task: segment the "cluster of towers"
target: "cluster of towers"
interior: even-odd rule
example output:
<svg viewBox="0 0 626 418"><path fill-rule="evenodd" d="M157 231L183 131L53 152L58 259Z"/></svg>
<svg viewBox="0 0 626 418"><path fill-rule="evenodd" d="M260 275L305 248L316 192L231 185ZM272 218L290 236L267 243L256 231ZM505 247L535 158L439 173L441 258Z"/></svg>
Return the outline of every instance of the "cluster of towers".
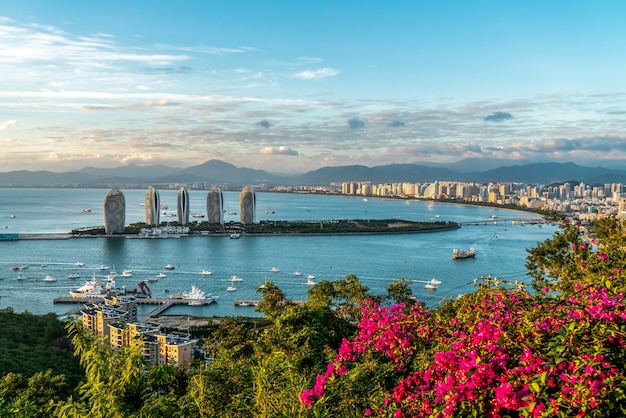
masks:
<svg viewBox="0 0 626 418"><path fill-rule="evenodd" d="M104 199L103 207L105 234L124 233L125 221L125 196L117 187L107 193ZM208 223L224 223L224 204L222 191L217 187L213 187L208 193L206 199L206 214ZM239 204L240 222L246 224L254 223L256 216L256 198L252 186L246 186L241 192L239 198ZM150 185L146 193L145 202L146 224L153 226L160 226L160 212L161 208L160 197L157 189ZM189 225L190 207L189 193L185 187L181 187L177 194L177 216L179 225Z"/></svg>

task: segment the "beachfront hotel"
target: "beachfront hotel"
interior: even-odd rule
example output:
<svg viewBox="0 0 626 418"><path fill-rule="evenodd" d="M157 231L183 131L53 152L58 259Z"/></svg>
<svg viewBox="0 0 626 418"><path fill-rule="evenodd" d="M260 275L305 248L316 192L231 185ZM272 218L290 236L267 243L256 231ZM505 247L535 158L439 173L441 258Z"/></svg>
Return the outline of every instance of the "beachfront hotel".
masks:
<svg viewBox="0 0 626 418"><path fill-rule="evenodd" d="M220 187L215 186L208 192L206 200L207 221L210 223L216 223L223 224L224 214L223 195Z"/></svg>
<svg viewBox="0 0 626 418"><path fill-rule="evenodd" d="M178 192L177 197L177 209L178 223L181 225L187 225L189 222L189 193L185 187L181 187Z"/></svg>
<svg viewBox="0 0 626 418"><path fill-rule="evenodd" d="M125 223L125 198L122 192L117 187L108 192L105 196L103 204L104 222L105 234L124 233Z"/></svg>
<svg viewBox="0 0 626 418"><path fill-rule="evenodd" d="M244 224L251 224L255 222L256 212L256 199L254 191L251 186L247 186L242 189L240 195L239 200L240 222Z"/></svg>
<svg viewBox="0 0 626 418"><path fill-rule="evenodd" d="M147 191L145 201L146 225L157 226L160 224L160 199L158 191L152 186L150 186Z"/></svg>

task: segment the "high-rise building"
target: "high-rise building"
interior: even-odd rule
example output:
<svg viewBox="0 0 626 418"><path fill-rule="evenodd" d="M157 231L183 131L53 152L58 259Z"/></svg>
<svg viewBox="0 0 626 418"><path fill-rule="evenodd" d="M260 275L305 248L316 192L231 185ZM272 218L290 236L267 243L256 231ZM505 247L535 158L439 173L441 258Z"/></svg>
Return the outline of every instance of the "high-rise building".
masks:
<svg viewBox="0 0 626 418"><path fill-rule="evenodd" d="M125 225L125 198L122 192L117 188L112 188L105 196L103 204L105 234L123 233Z"/></svg>
<svg viewBox="0 0 626 418"><path fill-rule="evenodd" d="M152 186L150 186L147 191L145 201L146 225L157 226L160 224L160 199L158 191Z"/></svg>
<svg viewBox="0 0 626 418"><path fill-rule="evenodd" d="M187 225L189 222L189 194L185 187L181 187L178 192L177 197L177 209L178 223L181 225Z"/></svg>
<svg viewBox="0 0 626 418"><path fill-rule="evenodd" d="M255 222L256 212L256 200L254 191L251 186L247 186L242 189L240 195L239 200L240 222L244 224L250 224Z"/></svg>
<svg viewBox="0 0 626 418"><path fill-rule="evenodd" d="M208 192L206 200L207 221L210 223L223 223L223 216L224 212L223 203L223 198L222 191L216 185Z"/></svg>

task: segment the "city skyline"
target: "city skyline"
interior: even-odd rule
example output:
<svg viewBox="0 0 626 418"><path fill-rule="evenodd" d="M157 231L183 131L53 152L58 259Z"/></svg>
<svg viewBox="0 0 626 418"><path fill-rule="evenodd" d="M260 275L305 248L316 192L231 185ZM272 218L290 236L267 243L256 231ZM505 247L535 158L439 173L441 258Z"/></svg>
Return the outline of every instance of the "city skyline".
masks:
<svg viewBox="0 0 626 418"><path fill-rule="evenodd" d="M626 157L626 93L623 89L623 54L618 53L626 38L620 19L626 11L626 4L615 1L598 3L579 1L503 3L487 2L400 2L366 5L359 2L265 3L246 1L223 3L204 2L183 7L163 2L85 4L71 0L56 2L27 0L5 5L0 13L0 110L0 135L3 170L48 170L60 173L85 167L113 167L131 164L189 167L211 159L237 161L237 165L277 173L300 173L323 167L356 164L370 166L416 162L449 163L470 158L526 163L544 161L616 164Z"/></svg>

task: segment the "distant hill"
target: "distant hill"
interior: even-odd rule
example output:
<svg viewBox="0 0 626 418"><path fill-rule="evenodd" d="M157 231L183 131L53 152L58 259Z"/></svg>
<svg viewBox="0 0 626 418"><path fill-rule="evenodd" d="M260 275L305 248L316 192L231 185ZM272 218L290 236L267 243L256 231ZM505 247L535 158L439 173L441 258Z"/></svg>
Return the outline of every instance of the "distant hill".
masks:
<svg viewBox="0 0 626 418"><path fill-rule="evenodd" d="M626 183L626 170L582 166L572 163L540 163L504 166L471 172L447 168L439 165L433 166L422 164L395 164L372 167L358 165L327 167L292 176L284 176L272 174L263 170L241 168L220 160L210 160L202 164L186 168L177 168L160 165L146 166L127 165L109 169L89 167L76 171L61 173L55 173L48 171L30 171L24 170L0 173L0 187L100 187L129 186L144 187L148 185L154 185L178 183L205 183L207 187L213 185L229 185L235 187L248 184L257 185L325 185L347 181L381 183L451 181L469 181L482 183L493 182L520 182L532 184L548 184L574 180L587 184Z"/></svg>

